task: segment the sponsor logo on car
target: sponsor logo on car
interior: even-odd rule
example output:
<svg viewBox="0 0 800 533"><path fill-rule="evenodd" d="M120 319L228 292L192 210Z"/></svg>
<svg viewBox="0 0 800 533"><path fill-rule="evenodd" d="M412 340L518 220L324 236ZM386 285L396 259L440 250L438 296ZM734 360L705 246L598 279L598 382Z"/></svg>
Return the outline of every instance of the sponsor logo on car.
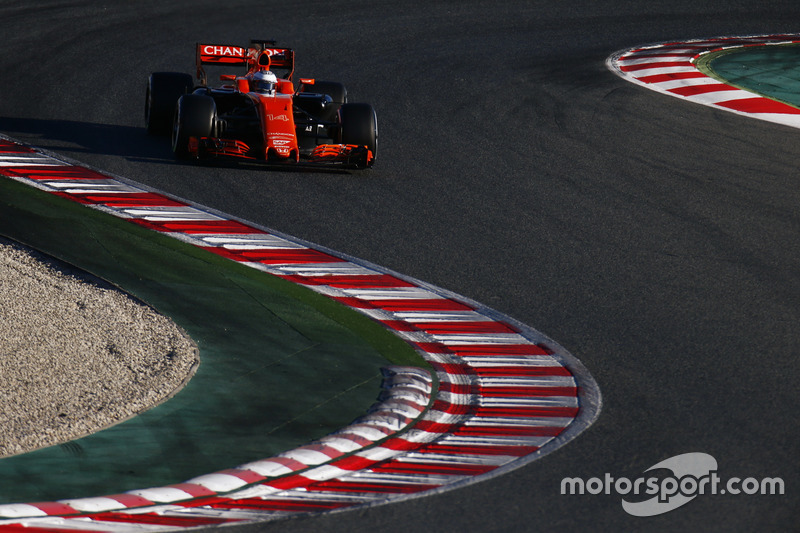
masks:
<svg viewBox="0 0 800 533"><path fill-rule="evenodd" d="M240 57L244 58L246 52L244 48L228 46L207 45L202 47L202 53L205 55L219 56L234 57Z"/></svg>

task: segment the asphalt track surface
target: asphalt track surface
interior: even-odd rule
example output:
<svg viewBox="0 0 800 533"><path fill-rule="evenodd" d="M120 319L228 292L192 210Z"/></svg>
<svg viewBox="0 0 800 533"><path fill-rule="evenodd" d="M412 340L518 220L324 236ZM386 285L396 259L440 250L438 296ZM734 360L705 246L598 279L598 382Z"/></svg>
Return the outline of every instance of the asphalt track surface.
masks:
<svg viewBox="0 0 800 533"><path fill-rule="evenodd" d="M604 404L599 420L569 445L510 474L452 492L369 509L252 526L262 531L557 531L792 530L798 510L800 431L796 422L800 308L799 131L677 100L631 84L608 72L603 61L615 51L639 44L706 37L797 31L800 6L791 2L611 2L413 2L197 2L118 4L92 2L4 4L0 10L4 38L0 87L0 132L193 201L384 266L477 300L546 333L583 362L601 387ZM284 172L175 164L165 142L147 137L141 127L145 78L152 70L192 70L196 40L244 43L251 37L276 39L297 50L298 76L344 81L353 101L368 101L376 107L381 130L376 168L366 173ZM674 511L652 518L634 518L622 511L619 495L560 495L563 477L637 477L651 466L674 455L698 451L717 458L720 477L783 477L785 496L703 496Z"/></svg>

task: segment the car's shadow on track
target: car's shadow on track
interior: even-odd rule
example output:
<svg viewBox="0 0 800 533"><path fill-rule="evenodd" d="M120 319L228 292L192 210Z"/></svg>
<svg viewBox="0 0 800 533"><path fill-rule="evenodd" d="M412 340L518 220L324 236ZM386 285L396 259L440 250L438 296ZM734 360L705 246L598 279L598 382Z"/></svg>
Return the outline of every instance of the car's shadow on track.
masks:
<svg viewBox="0 0 800 533"><path fill-rule="evenodd" d="M49 120L7 117L0 117L0 131L36 146L68 155L87 153L103 155L113 155L139 161L151 161L163 163L175 162L167 139L148 136L143 128L63 120Z"/></svg>
<svg viewBox="0 0 800 533"><path fill-rule="evenodd" d="M169 137L148 135L143 127L136 127L63 120L48 120L10 117L0 117L0 131L13 138L36 147L55 152L80 161L82 154L89 154L118 156L133 162L196 166L201 165L263 172L271 170L286 172L305 172L343 174L351 174L350 170L346 169L311 167L303 165L271 165L221 160L197 162L176 160L172 152Z"/></svg>

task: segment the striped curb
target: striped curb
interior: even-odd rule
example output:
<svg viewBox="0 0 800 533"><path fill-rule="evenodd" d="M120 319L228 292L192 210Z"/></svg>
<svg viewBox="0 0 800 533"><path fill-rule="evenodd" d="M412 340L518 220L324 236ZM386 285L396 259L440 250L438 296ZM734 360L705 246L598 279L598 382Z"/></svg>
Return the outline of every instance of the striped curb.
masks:
<svg viewBox="0 0 800 533"><path fill-rule="evenodd" d="M430 375L424 370L405 367L387 367L380 400L362 419L316 442L278 455L168 486L142 489L108 496L57 501L0 505L0 531L27 528L116 531L171 529L274 519L292 515L384 503L462 486L517 468L562 446L589 426L598 417L601 401L598 386L577 359L541 333L466 298L357 259L225 215L71 162L0 136L0 175L7 177L176 238L213 253L304 286L372 317L415 348L435 369L439 386L434 392Z"/></svg>
<svg viewBox="0 0 800 533"><path fill-rule="evenodd" d="M746 47L800 43L800 34L769 35L736 37L723 37L711 39L664 43L632 48L617 52L608 58L606 63L610 70L625 79L653 90L700 104L767 121L800 128L800 109L784 103L732 86L710 77L696 68L696 63L702 55L726 49Z"/></svg>

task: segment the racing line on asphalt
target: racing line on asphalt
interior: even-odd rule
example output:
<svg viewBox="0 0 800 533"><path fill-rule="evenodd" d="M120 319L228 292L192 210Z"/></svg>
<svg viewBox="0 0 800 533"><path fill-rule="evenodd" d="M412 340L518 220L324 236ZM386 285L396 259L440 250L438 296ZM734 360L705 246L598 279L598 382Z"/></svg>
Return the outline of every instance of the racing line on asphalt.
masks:
<svg viewBox="0 0 800 533"><path fill-rule="evenodd" d="M122 494L48 502L0 505L0 531L20 527L80 530L158 529L265 520L302 512L316 512L384 502L452 488L516 468L563 445L589 426L599 414L600 391L588 372L570 354L538 332L473 301L382 268L143 188L6 139L0 142L0 174L193 244L207 251L300 284L371 316L417 349L435 368L440 386L433 391L426 373L402 368L397 386L413 393L412 397L397 394L385 411L403 417L402 431L380 431L380 422L365 435L358 424L296 450L169 486L134 490ZM734 37L670 43L627 49L609 57L607 67L630 82L676 97L765 120L800 127L799 109L713 80L694 66L701 55L724 48L799 42L796 35ZM418 415L428 393L433 395L432 407Z"/></svg>

